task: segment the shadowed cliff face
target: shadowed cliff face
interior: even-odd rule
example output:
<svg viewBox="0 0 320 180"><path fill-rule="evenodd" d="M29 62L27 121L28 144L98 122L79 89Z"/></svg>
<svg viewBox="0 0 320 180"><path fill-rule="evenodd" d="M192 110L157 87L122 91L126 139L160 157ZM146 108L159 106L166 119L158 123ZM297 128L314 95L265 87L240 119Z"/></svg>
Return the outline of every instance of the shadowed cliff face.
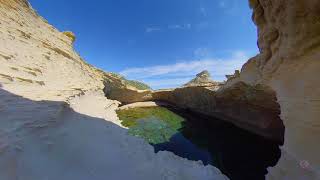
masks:
<svg viewBox="0 0 320 180"><path fill-rule="evenodd" d="M267 139L237 127L225 121L215 118L169 106L167 104L166 108L162 107L150 107L125 109L117 111L122 124L129 128L129 134L144 138L148 142L154 146L156 152L161 151L169 151L181 157L196 161L200 160L205 164L211 164L218 168L232 180L263 180L267 172L267 167L274 166L280 157L281 152L278 143Z"/></svg>
<svg viewBox="0 0 320 180"><path fill-rule="evenodd" d="M250 85L243 82L239 82L229 86L224 86L221 82L220 84L212 81L208 84L209 75L205 73L199 73L195 79L191 81L190 85L179 88L169 90L149 91L151 90L141 91L127 87L120 79L108 76L105 80L105 87L104 91L107 97L111 99L117 100L125 104L142 101L148 101L152 100L157 101L163 101L183 109L189 109L195 112L214 117L230 122L239 127L273 140L277 141L283 145L284 131L283 123L279 116L280 114L280 107L277 101L276 94L271 88L264 85ZM204 78L205 84L202 83Z"/></svg>
<svg viewBox="0 0 320 180"><path fill-rule="evenodd" d="M283 123L279 116L280 112L280 108L274 92L269 88L261 85L251 86L241 82L240 82L230 87L223 87L216 91L209 88L211 87L196 87L178 88L173 90L161 91L157 91L152 94L154 99L160 101L165 101L181 108L188 109L192 111L221 119L230 122L239 127L250 131L254 133L279 142L279 143L283 143L284 129Z"/></svg>
<svg viewBox="0 0 320 180"><path fill-rule="evenodd" d="M258 45L261 53L248 61L242 68L240 77L228 83L230 86L238 81L242 81L252 85L259 84L265 84L275 91L281 112L280 116L286 128L282 150L282 156L278 164L275 168L270 169L268 179L306 179L311 180L320 178L320 146L319 142L320 132L320 123L319 119L320 115L320 103L319 99L320 95L319 77L320 63L320 1L316 0L249 0L253 13L253 20L258 28Z"/></svg>
<svg viewBox="0 0 320 180"><path fill-rule="evenodd" d="M212 158L210 163L217 167L232 180L264 180L267 173L267 168L275 165L278 161L281 154L279 144L275 142L237 127L230 123L222 121L219 119L192 112L170 107L169 109L187 119L183 122L183 126L180 130L180 133L197 145L210 152ZM179 136L173 136L168 143L156 145L156 149L166 149L174 152L178 155L184 157L189 158L188 153L189 148L179 146Z"/></svg>

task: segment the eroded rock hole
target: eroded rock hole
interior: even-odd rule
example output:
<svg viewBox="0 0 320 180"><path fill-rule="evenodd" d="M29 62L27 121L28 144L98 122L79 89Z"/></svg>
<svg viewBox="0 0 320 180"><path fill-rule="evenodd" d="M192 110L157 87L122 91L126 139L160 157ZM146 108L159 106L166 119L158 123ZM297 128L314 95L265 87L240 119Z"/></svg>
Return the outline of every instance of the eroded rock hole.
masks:
<svg viewBox="0 0 320 180"><path fill-rule="evenodd" d="M267 172L267 168L275 165L279 159L281 154L279 147L283 142L268 139L237 127L232 124L213 117L206 116L189 110L184 110L170 105L165 107L136 108L118 111L118 114L123 121L123 124L129 128L129 133L136 136L140 136L154 146L155 152L162 151L170 151L177 155L190 160L201 161L205 164L210 164L218 168L231 179L248 179L255 180L264 179Z"/></svg>

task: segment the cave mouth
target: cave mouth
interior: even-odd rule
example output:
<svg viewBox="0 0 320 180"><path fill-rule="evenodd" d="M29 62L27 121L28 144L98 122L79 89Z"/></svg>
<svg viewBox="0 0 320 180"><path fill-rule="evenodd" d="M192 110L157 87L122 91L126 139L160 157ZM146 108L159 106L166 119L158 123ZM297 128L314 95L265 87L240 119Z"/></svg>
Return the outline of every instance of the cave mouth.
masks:
<svg viewBox="0 0 320 180"><path fill-rule="evenodd" d="M153 107L135 108L127 110L121 110L117 112L121 120L126 119L123 124L129 128L129 134L142 137L154 147L155 152L164 151L169 151L181 157L196 161L201 161L205 165L210 164L218 168L231 179L240 180L245 179L256 180L265 179L268 167L275 166L281 156L281 152L279 147L280 143L275 141L270 140L237 127L232 124L222 120L204 115L170 106L171 107Z"/></svg>

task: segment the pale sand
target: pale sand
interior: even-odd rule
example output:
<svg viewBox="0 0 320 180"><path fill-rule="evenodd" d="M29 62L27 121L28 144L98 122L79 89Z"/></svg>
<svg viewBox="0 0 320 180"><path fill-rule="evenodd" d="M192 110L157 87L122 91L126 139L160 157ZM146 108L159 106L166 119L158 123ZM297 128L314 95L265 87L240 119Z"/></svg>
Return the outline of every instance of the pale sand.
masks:
<svg viewBox="0 0 320 180"><path fill-rule="evenodd" d="M118 108L119 110L123 110L132 108L145 107L151 107L166 106L169 104L162 102L147 101L145 102L138 102L125 105Z"/></svg>

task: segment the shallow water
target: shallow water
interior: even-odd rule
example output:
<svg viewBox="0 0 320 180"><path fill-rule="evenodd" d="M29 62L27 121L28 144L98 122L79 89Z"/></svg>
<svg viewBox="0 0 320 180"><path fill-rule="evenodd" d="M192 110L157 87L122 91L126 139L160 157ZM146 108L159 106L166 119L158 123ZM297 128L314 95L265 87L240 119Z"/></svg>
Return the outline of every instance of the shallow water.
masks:
<svg viewBox="0 0 320 180"><path fill-rule="evenodd" d="M210 164L217 167L231 179L257 180L264 179L264 176L267 172L266 167L275 165L280 156L280 150L277 143L265 139L220 120L186 111L182 111L178 109L169 109L162 107L151 107L147 108L137 108L126 110L122 110L117 112L121 120L123 125L127 126L131 135L142 137L155 147L155 152L162 151L170 151L179 156L192 160L200 160L205 164Z"/></svg>

